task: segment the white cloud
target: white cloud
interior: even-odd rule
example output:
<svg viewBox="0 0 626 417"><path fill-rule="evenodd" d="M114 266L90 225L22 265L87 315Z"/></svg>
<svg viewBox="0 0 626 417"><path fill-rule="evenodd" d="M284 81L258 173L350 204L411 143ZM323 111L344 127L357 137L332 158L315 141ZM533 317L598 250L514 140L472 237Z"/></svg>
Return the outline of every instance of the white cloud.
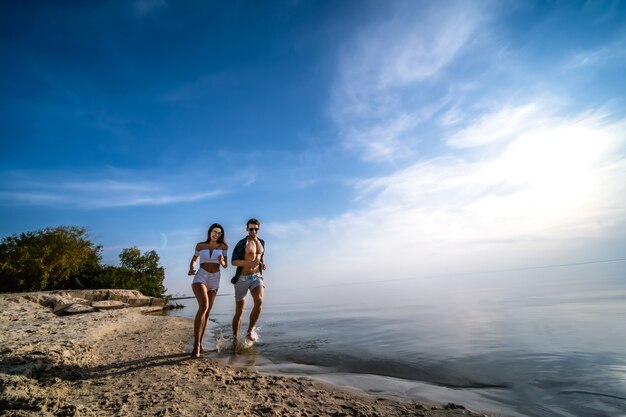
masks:
<svg viewBox="0 0 626 417"><path fill-rule="evenodd" d="M386 275L378 278L423 276L428 273L494 269L549 262L575 250L583 254L591 241L606 241L626 229L626 128L626 120L604 109L574 114L565 112L567 97L544 89L532 97L533 88L511 83L528 79L506 64L488 56L511 41L490 35L494 3L447 3L398 15L363 30L361 35L344 49L332 105L333 116L348 148L358 150L366 161L404 162L393 174L356 183L357 200L364 207L334 218L316 219L305 224L280 224L280 248L285 276L294 275L300 254L322 254L323 262L302 273L315 276L317 280L373 280L384 270ZM608 48L598 60L614 59L617 48ZM492 65L477 71L478 62ZM498 101L504 104L485 106Z"/></svg>
<svg viewBox="0 0 626 417"><path fill-rule="evenodd" d="M266 230L280 229L278 247L284 276L294 276L301 258L314 254L321 259L316 266L299 273L313 275L321 282L328 280L389 279L424 275L429 273L495 269L516 265L541 264L541 259L555 259L581 242L604 238L621 231L626 223L626 119L612 120L610 114L594 112L567 118L546 117L541 124L519 129L504 146L484 157L439 157L415 163L388 176L366 180L357 185L362 200L367 203L362 209L333 218L312 220L304 224L266 225ZM482 118L467 129L479 132L482 120L497 119L497 112ZM382 270L386 271L384 278L376 275Z"/></svg>

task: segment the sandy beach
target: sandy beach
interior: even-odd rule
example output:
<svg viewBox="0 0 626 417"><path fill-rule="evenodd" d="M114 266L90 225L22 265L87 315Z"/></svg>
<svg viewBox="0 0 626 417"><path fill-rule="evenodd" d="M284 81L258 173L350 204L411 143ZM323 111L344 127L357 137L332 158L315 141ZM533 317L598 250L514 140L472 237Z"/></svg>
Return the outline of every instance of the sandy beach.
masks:
<svg viewBox="0 0 626 417"><path fill-rule="evenodd" d="M243 368L208 358L192 359L189 354L192 325L191 319L148 315L144 314L150 307L138 307L67 316L56 316L51 309L23 296L0 296L0 407L2 415L15 416L39 415L86 416L119 415L196 416L345 416L480 416L460 406L409 402L342 389L308 379L259 374L252 368Z"/></svg>

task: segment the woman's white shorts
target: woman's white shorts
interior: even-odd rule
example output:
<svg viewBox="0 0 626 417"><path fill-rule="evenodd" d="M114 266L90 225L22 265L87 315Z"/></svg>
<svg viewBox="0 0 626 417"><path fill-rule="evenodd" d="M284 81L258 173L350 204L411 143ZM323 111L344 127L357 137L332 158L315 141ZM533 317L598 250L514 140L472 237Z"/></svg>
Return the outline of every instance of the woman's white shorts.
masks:
<svg viewBox="0 0 626 417"><path fill-rule="evenodd" d="M192 284L204 284L208 290L215 290L215 291L219 288L220 280L220 272L210 273L200 267L193 280Z"/></svg>

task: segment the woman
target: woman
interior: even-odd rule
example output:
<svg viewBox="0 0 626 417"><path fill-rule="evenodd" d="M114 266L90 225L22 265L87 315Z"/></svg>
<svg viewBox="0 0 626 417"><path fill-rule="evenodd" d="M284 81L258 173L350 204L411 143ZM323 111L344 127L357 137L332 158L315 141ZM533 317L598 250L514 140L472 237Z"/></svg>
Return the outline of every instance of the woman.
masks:
<svg viewBox="0 0 626 417"><path fill-rule="evenodd" d="M192 353L192 357L199 357L203 351L202 343L210 311L212 307L219 287L220 277L220 266L227 268L227 251L228 247L225 240L223 227L219 224L215 223L209 227L207 240L196 245L195 252L190 263L190 267L188 275L195 275L192 284L192 289L197 300L199 307L194 322L194 345ZM197 272L194 269L194 265L198 257L200 266Z"/></svg>

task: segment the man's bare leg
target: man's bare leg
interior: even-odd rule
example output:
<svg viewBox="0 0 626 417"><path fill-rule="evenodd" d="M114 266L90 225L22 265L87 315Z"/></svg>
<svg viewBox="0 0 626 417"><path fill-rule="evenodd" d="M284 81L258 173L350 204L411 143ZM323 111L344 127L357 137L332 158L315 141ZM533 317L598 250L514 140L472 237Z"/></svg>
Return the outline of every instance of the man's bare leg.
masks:
<svg viewBox="0 0 626 417"><path fill-rule="evenodd" d="M245 305L245 299L240 300L236 302L236 308L232 323L233 337L233 349L236 349L238 344L238 337L241 324L242 317Z"/></svg>
<svg viewBox="0 0 626 417"><path fill-rule="evenodd" d="M254 330L262 310L263 299L264 295L264 289L262 284L250 291L253 299L254 303L250 316L249 326L247 332L247 338L252 341L256 341L257 337L256 333Z"/></svg>

